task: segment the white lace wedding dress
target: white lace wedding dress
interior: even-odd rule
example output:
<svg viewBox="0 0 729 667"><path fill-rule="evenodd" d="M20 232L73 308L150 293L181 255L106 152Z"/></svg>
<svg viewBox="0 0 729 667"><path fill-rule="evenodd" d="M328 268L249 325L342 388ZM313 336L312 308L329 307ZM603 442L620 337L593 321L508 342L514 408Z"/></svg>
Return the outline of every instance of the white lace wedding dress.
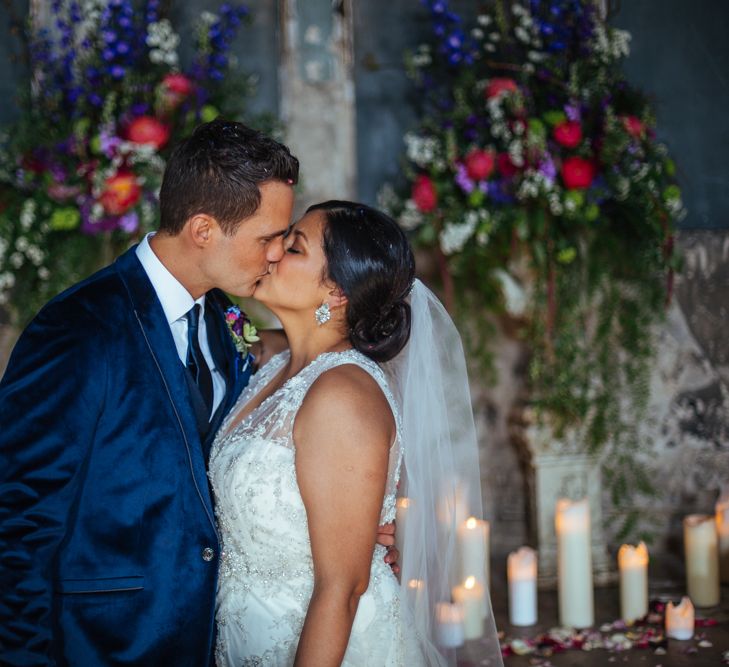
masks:
<svg viewBox="0 0 729 667"><path fill-rule="evenodd" d="M217 598L217 629L216 660L218 667L281 666L293 664L313 585L313 571L306 513L297 483L295 465L295 444L292 438L294 420L309 388L322 373L341 364L355 364L373 376L389 401L398 427L398 435L391 449L389 470L380 523L391 522L395 516L395 497L401 462L400 417L380 366L355 350L322 354L259 405L228 433L239 412L282 370L288 359L288 351L275 356L254 377L223 424L212 448L209 469L223 549ZM400 603L400 587L389 566L384 563L385 548L377 545L373 554L369 587L359 603L343 665L387 667L422 665L418 645Z"/></svg>

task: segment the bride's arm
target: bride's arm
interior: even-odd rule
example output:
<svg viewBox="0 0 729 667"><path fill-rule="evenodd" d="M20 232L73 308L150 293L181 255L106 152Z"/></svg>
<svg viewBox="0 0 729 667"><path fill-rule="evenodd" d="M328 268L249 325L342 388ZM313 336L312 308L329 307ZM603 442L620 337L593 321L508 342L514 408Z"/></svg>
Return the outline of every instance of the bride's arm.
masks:
<svg viewBox="0 0 729 667"><path fill-rule="evenodd" d="M387 477L389 449L395 435L395 425L388 403L375 381L360 368L350 365L335 368L323 374L312 386L297 416L294 428L297 479L306 510L314 565L314 587L298 647L295 664L299 667L339 666L346 650L360 596L367 590L371 564Z"/></svg>

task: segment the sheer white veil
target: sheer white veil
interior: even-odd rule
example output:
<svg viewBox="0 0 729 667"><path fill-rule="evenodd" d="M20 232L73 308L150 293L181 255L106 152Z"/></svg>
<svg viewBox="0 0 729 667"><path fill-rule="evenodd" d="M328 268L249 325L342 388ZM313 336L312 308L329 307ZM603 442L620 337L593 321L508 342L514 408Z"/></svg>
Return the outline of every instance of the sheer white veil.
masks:
<svg viewBox="0 0 729 667"><path fill-rule="evenodd" d="M456 665L455 650L439 646L436 610L438 603L451 602L451 589L462 581L457 534L458 526L469 517L482 518L482 508L478 448L464 353L459 333L442 303L417 279L409 296L412 313L411 335L408 343L398 356L383 366L401 412L402 424L403 469L398 492L399 498L408 498L407 519L397 526L398 541L401 546L401 584L406 616L415 626L428 665ZM481 664L503 666L499 644L489 598L487 592L483 639L478 641Z"/></svg>

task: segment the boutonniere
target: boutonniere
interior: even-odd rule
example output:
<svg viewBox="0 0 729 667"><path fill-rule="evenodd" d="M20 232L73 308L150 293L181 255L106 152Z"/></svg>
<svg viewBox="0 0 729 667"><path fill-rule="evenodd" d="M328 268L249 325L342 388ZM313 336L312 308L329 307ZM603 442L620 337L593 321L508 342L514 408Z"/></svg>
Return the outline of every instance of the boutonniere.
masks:
<svg viewBox="0 0 729 667"><path fill-rule="evenodd" d="M259 341L256 328L248 318L237 305L231 305L225 312L225 320L229 331L233 339L236 348L242 357L246 357L252 344Z"/></svg>

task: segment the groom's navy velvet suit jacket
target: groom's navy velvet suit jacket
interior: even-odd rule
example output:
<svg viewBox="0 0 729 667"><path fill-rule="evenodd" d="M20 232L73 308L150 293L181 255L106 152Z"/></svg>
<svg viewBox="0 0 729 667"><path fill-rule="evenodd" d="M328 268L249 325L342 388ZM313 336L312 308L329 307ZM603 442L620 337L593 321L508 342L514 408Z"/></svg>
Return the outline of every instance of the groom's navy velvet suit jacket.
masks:
<svg viewBox="0 0 729 667"><path fill-rule="evenodd" d="M178 356L162 307L133 249L110 266L51 301L24 332L14 350L0 386L0 664L39 665L188 665L197 667L208 664L213 638L219 545L206 472L206 456L215 424L206 438L201 435L190 398L186 372ZM220 292L212 291L206 300L206 309L212 308L219 338L228 390L218 415L227 413L251 374L241 361L225 328Z"/></svg>

